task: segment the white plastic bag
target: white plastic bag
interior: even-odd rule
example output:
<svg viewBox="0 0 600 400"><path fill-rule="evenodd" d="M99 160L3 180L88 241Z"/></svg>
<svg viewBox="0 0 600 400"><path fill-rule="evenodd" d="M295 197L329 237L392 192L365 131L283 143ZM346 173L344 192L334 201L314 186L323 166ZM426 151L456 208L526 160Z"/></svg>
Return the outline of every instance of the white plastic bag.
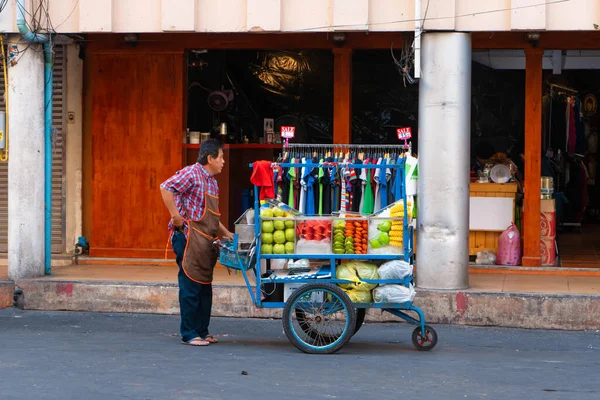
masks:
<svg viewBox="0 0 600 400"><path fill-rule="evenodd" d="M302 268L310 268L310 261L307 259L300 259L294 262L291 258L287 265L288 270L289 269Z"/></svg>
<svg viewBox="0 0 600 400"><path fill-rule="evenodd" d="M413 275L413 266L405 261L399 260L392 260L394 261L389 261L381 265L378 270L381 279L392 279L399 280L403 279L409 275Z"/></svg>
<svg viewBox="0 0 600 400"><path fill-rule="evenodd" d="M396 303L413 302L416 292L413 285L406 287L402 285L384 285L377 288L373 290L373 298L376 303Z"/></svg>
<svg viewBox="0 0 600 400"><path fill-rule="evenodd" d="M281 270L285 269L288 262L288 260L286 259L272 259L270 263L271 270Z"/></svg>
<svg viewBox="0 0 600 400"><path fill-rule="evenodd" d="M495 265L496 261L497 258L495 253L491 251L485 250L486 251L479 252L477 253L476 264L481 265Z"/></svg>

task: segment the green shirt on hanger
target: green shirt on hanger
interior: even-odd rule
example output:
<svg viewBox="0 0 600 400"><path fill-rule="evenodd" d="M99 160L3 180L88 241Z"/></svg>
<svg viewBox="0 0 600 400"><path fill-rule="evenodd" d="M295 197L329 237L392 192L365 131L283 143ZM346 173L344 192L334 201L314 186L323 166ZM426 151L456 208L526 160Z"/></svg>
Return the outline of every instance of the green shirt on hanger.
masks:
<svg viewBox="0 0 600 400"><path fill-rule="evenodd" d="M294 189L295 173L295 169L292 167L290 167L288 173L288 174L290 178L290 186L288 200L288 205L292 208L296 208L294 198ZM291 160L292 165L296 161L293 157Z"/></svg>
<svg viewBox="0 0 600 400"><path fill-rule="evenodd" d="M362 214L367 215L372 214L374 210L374 197L372 188L371 183L371 177L374 170L372 169L366 169L366 184L365 189L363 195L363 203ZM370 159L364 164L371 164Z"/></svg>
<svg viewBox="0 0 600 400"><path fill-rule="evenodd" d="M323 168L319 168L318 174L319 188L319 198L318 215L322 215L323 213L323 186L322 179L324 175L324 170ZM319 163L322 164L324 161L324 159L320 159Z"/></svg>

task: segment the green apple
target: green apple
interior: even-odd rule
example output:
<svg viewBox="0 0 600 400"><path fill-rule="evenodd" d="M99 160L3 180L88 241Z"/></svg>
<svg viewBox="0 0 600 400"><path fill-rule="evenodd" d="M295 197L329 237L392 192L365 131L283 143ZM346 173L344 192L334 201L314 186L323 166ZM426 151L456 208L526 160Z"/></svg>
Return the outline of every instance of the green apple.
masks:
<svg viewBox="0 0 600 400"><path fill-rule="evenodd" d="M275 243L280 244L282 244L286 242L286 238L285 233L283 230L276 230L273 234L273 238Z"/></svg>
<svg viewBox="0 0 600 400"><path fill-rule="evenodd" d="M288 254L293 254L294 252L294 243L292 242L287 242L284 247L285 247L285 253Z"/></svg>
<svg viewBox="0 0 600 400"><path fill-rule="evenodd" d="M278 220L274 221L274 226L275 230L284 230L285 228L285 222L281 220Z"/></svg>
<svg viewBox="0 0 600 400"><path fill-rule="evenodd" d="M269 244L263 244L261 247L261 253L264 254L272 254L273 252L273 245Z"/></svg>
<svg viewBox="0 0 600 400"><path fill-rule="evenodd" d="M384 232L389 232L391 228L391 221L387 220L384 220L379 224L377 228L381 231Z"/></svg>
<svg viewBox="0 0 600 400"><path fill-rule="evenodd" d="M263 221L262 224L262 232L265 233L273 233L274 229L275 231L273 221Z"/></svg>
<svg viewBox="0 0 600 400"><path fill-rule="evenodd" d="M273 216L277 218L280 218L284 216L284 211L277 207L276 206L273 210Z"/></svg>
<svg viewBox="0 0 600 400"><path fill-rule="evenodd" d="M260 215L263 218L272 218L273 216L273 210L269 208L261 208Z"/></svg>
<svg viewBox="0 0 600 400"><path fill-rule="evenodd" d="M295 238L295 229L291 228L289 228L285 230L285 238L287 242L293 242Z"/></svg>
<svg viewBox="0 0 600 400"><path fill-rule="evenodd" d="M288 228L294 228L294 221L292 220L286 220L285 223L285 227Z"/></svg>
<svg viewBox="0 0 600 400"><path fill-rule="evenodd" d="M369 242L370 246L374 249L377 249L381 247L381 243L378 240L374 239Z"/></svg>
<svg viewBox="0 0 600 400"><path fill-rule="evenodd" d="M271 233L263 233L262 236L262 242L265 244L272 244L273 242L273 234Z"/></svg>
<svg viewBox="0 0 600 400"><path fill-rule="evenodd" d="M285 252L285 246L282 244L277 244L273 246L273 254L284 254Z"/></svg>
<svg viewBox="0 0 600 400"><path fill-rule="evenodd" d="M384 232L385 233L381 233L377 239L381 244L382 245L387 245L390 243L390 239L389 234Z"/></svg>

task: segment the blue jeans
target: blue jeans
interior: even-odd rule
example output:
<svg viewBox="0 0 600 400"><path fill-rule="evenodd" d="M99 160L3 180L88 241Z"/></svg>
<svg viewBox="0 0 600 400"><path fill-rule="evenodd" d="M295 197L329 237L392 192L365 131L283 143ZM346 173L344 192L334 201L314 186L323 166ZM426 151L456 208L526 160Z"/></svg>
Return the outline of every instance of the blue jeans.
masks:
<svg viewBox="0 0 600 400"><path fill-rule="evenodd" d="M178 279L179 287L179 299L181 320L180 333L183 341L187 342L196 337L206 338L209 333L208 329L210 322L212 303L212 284L201 284L193 281L187 277L182 268L182 262L184 253L186 246L186 239L184 234L179 231L175 231L172 238L172 244L173 250L176 256L176 261L179 267Z"/></svg>

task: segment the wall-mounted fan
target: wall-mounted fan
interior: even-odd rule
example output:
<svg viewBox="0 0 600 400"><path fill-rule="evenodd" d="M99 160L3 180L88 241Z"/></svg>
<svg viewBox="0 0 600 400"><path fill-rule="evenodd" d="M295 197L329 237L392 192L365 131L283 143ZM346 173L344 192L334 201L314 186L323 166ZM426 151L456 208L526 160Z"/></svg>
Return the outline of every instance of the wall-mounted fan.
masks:
<svg viewBox="0 0 600 400"><path fill-rule="evenodd" d="M225 110L228 106L230 102L234 100L234 94L233 90L216 90L209 93L207 97L207 101L211 109L218 112Z"/></svg>

